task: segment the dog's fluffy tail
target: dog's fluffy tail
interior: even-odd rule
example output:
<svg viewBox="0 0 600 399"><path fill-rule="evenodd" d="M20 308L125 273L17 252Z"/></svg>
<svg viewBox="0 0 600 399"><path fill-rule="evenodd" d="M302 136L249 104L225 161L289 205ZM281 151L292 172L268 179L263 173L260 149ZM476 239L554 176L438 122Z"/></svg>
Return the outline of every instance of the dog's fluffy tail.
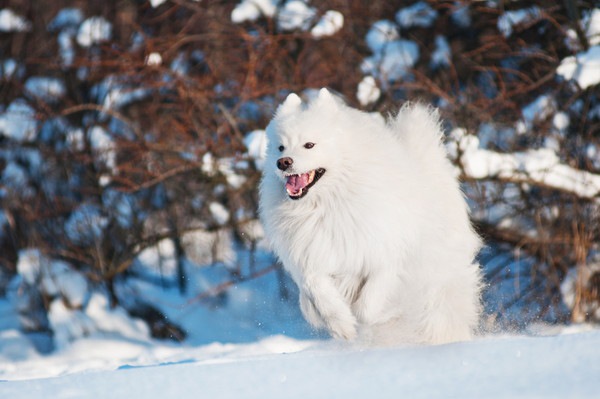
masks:
<svg viewBox="0 0 600 399"><path fill-rule="evenodd" d="M406 103L393 118L388 121L389 127L415 156L433 157L439 159L439 157L446 158L446 151L442 145L443 133L438 110L432 106L428 106L418 103Z"/></svg>

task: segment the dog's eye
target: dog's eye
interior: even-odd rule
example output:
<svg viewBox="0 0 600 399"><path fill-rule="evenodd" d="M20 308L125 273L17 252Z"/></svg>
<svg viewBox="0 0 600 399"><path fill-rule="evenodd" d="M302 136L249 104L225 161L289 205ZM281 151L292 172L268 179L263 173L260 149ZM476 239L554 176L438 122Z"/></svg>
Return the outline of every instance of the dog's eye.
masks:
<svg viewBox="0 0 600 399"><path fill-rule="evenodd" d="M309 149L313 148L315 144L311 142L308 142L304 144L304 148Z"/></svg>
<svg viewBox="0 0 600 399"><path fill-rule="evenodd" d="M285 147L282 145L281 144L278 148L279 151L282 152L284 151Z"/></svg>

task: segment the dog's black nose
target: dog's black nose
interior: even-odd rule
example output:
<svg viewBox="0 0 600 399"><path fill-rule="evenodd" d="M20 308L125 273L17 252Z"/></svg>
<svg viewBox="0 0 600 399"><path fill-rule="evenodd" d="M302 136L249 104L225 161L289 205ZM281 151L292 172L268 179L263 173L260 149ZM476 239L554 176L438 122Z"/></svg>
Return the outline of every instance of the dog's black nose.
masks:
<svg viewBox="0 0 600 399"><path fill-rule="evenodd" d="M287 170L293 163L293 159L289 157L284 157L277 160L277 168L283 171Z"/></svg>

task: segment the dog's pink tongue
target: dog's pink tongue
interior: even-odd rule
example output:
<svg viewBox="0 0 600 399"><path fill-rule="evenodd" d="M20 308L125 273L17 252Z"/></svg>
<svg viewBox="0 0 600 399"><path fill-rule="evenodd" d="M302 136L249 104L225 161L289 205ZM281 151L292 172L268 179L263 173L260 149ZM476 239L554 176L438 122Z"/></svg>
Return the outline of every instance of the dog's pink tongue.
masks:
<svg viewBox="0 0 600 399"><path fill-rule="evenodd" d="M299 195L304 187L308 184L308 180L309 176L308 173L298 175L289 175L286 184L286 188L287 192L291 195Z"/></svg>

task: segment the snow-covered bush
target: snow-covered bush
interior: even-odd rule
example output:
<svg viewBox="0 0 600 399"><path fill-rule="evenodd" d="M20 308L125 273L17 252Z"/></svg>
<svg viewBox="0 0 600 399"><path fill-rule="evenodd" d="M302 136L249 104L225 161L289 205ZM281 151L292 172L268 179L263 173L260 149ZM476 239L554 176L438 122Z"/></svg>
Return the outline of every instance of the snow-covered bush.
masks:
<svg viewBox="0 0 600 399"><path fill-rule="evenodd" d="M591 270L588 282L599 280L590 265L600 250L600 101L597 68L599 60L599 8L592 2L451 2L443 1L375 2L243 0L231 3L185 1L89 2L66 8L47 0L42 8L33 0L0 10L0 224L0 279L10 280L22 297L18 305L27 329L59 329L62 343L92 328L89 300L103 294L113 307L121 305L138 315L118 289L123 280L138 278L186 291L190 268L216 269L230 279L196 294L202 297L226 295L227 288L272 269L270 258L257 265L254 251L261 247L262 232L256 218L256 188L263 163L265 127L279 102L292 90L310 97L312 90L326 85L344 96L350 104L372 112L391 113L405 101L428 101L439 107L446 123L447 145L472 207L472 217L490 246L481 256L491 286L485 296L488 312L496 320L520 324L539 317L552 321L597 314L597 287L571 276L579 270ZM33 253L49 265L32 276L20 264ZM68 276L63 285L50 284L50 275ZM581 286L561 292L564 278ZM573 300L565 292L575 292L587 301ZM8 281L0 281L0 294L9 286ZM76 301L70 284L81 290ZM80 320L64 328L63 320ZM252 268L239 266L248 257Z"/></svg>

